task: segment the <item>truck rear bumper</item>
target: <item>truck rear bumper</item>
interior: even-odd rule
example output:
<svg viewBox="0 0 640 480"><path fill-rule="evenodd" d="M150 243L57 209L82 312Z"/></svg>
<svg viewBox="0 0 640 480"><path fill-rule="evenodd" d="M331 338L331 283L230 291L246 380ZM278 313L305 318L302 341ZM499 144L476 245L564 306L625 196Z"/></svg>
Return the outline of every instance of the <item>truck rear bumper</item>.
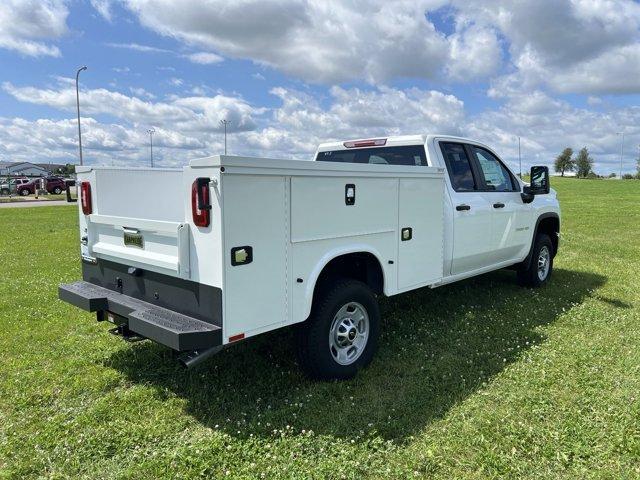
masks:
<svg viewBox="0 0 640 480"><path fill-rule="evenodd" d="M59 299L91 312L111 312L124 318L130 331L178 351L200 350L218 346L222 344L222 329L216 325L145 301L86 281L79 281L69 284L59 285Z"/></svg>

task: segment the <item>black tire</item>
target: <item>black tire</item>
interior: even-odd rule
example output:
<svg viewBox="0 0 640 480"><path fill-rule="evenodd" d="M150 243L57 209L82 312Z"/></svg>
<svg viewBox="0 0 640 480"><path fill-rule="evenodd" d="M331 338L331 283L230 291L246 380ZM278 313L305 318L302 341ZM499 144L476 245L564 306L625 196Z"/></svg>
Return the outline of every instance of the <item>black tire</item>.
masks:
<svg viewBox="0 0 640 480"><path fill-rule="evenodd" d="M325 380L337 379L342 380L354 377L361 368L365 367L370 363L377 348L380 325L380 315L377 301L374 294L368 286L360 281L349 279L343 279L333 283L318 294L315 300L310 317L297 329L297 352L300 365L305 374L314 379ZM368 318L368 334L362 345L361 352L350 364L341 364L334 357L337 352L330 344L330 332L337 314L344 307L348 313L350 307L358 310L359 306L363 308ZM342 338L348 341L353 332L349 331Z"/></svg>
<svg viewBox="0 0 640 480"><path fill-rule="evenodd" d="M53 193L57 195L61 194L62 193L62 189L60 187L56 187L53 189Z"/></svg>
<svg viewBox="0 0 640 480"><path fill-rule="evenodd" d="M4 189L0 192L3 195L9 195L10 192L8 191L10 190Z"/></svg>
<svg viewBox="0 0 640 480"><path fill-rule="evenodd" d="M553 245L548 235L544 234L538 234L535 239L531 260L528 268L519 269L517 274L519 284L526 287L537 288L546 284L550 279L553 269L553 260L554 254ZM546 256L548 267L543 271L539 270L540 260Z"/></svg>
<svg viewBox="0 0 640 480"><path fill-rule="evenodd" d="M28 196L30 193L28 189L21 189L23 190L19 190L21 191L19 192L21 196Z"/></svg>

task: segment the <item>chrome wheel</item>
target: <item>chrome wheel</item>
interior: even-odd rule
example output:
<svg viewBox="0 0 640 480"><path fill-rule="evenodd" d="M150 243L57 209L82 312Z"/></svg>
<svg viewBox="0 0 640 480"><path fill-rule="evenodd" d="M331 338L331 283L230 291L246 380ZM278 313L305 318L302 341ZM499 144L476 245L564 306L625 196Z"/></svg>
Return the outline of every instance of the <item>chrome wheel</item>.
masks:
<svg viewBox="0 0 640 480"><path fill-rule="evenodd" d="M333 319L329 333L329 348L332 356L337 363L341 365L349 365L355 362L362 354L366 347L369 335L369 317L366 310L360 303L354 302L349 302L341 307L336 314Z"/></svg>
<svg viewBox="0 0 640 480"><path fill-rule="evenodd" d="M544 281L547 277L549 272L550 266L551 256L549 248L547 246L543 246L540 250L538 259L537 270L538 277L540 281Z"/></svg>

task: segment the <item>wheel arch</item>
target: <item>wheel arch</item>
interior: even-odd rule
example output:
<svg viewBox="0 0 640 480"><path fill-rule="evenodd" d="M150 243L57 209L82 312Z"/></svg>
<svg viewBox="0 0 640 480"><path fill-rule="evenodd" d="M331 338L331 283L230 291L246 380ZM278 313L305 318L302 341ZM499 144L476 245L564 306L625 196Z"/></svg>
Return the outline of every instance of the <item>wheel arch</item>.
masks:
<svg viewBox="0 0 640 480"><path fill-rule="evenodd" d="M553 256L555 257L559 247L560 223L560 217L558 213L554 212L548 212L546 213L542 213L537 219L531 242L531 244L528 255L522 263L522 265L526 270L531 265L533 250L536 238L539 233L544 233L550 236L553 247Z"/></svg>
<svg viewBox="0 0 640 480"><path fill-rule="evenodd" d="M387 285L387 273L384 269L380 253L369 245L360 244L336 249L326 253L316 264L310 275L305 292L304 319L310 315L313 302L325 282L337 277L350 278L362 281L370 287L376 294L383 294Z"/></svg>

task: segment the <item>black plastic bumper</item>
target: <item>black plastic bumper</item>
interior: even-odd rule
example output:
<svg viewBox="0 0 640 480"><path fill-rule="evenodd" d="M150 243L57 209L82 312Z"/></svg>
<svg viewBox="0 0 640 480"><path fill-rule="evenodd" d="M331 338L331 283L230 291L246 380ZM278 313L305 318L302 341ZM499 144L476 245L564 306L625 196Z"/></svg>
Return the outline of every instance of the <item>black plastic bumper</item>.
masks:
<svg viewBox="0 0 640 480"><path fill-rule="evenodd" d="M221 345L222 341L222 329L218 326L201 320L112 290L84 281L80 281L69 284L59 285L59 299L91 312L111 312L127 319L128 329L133 332L178 351L184 351L204 349Z"/></svg>

